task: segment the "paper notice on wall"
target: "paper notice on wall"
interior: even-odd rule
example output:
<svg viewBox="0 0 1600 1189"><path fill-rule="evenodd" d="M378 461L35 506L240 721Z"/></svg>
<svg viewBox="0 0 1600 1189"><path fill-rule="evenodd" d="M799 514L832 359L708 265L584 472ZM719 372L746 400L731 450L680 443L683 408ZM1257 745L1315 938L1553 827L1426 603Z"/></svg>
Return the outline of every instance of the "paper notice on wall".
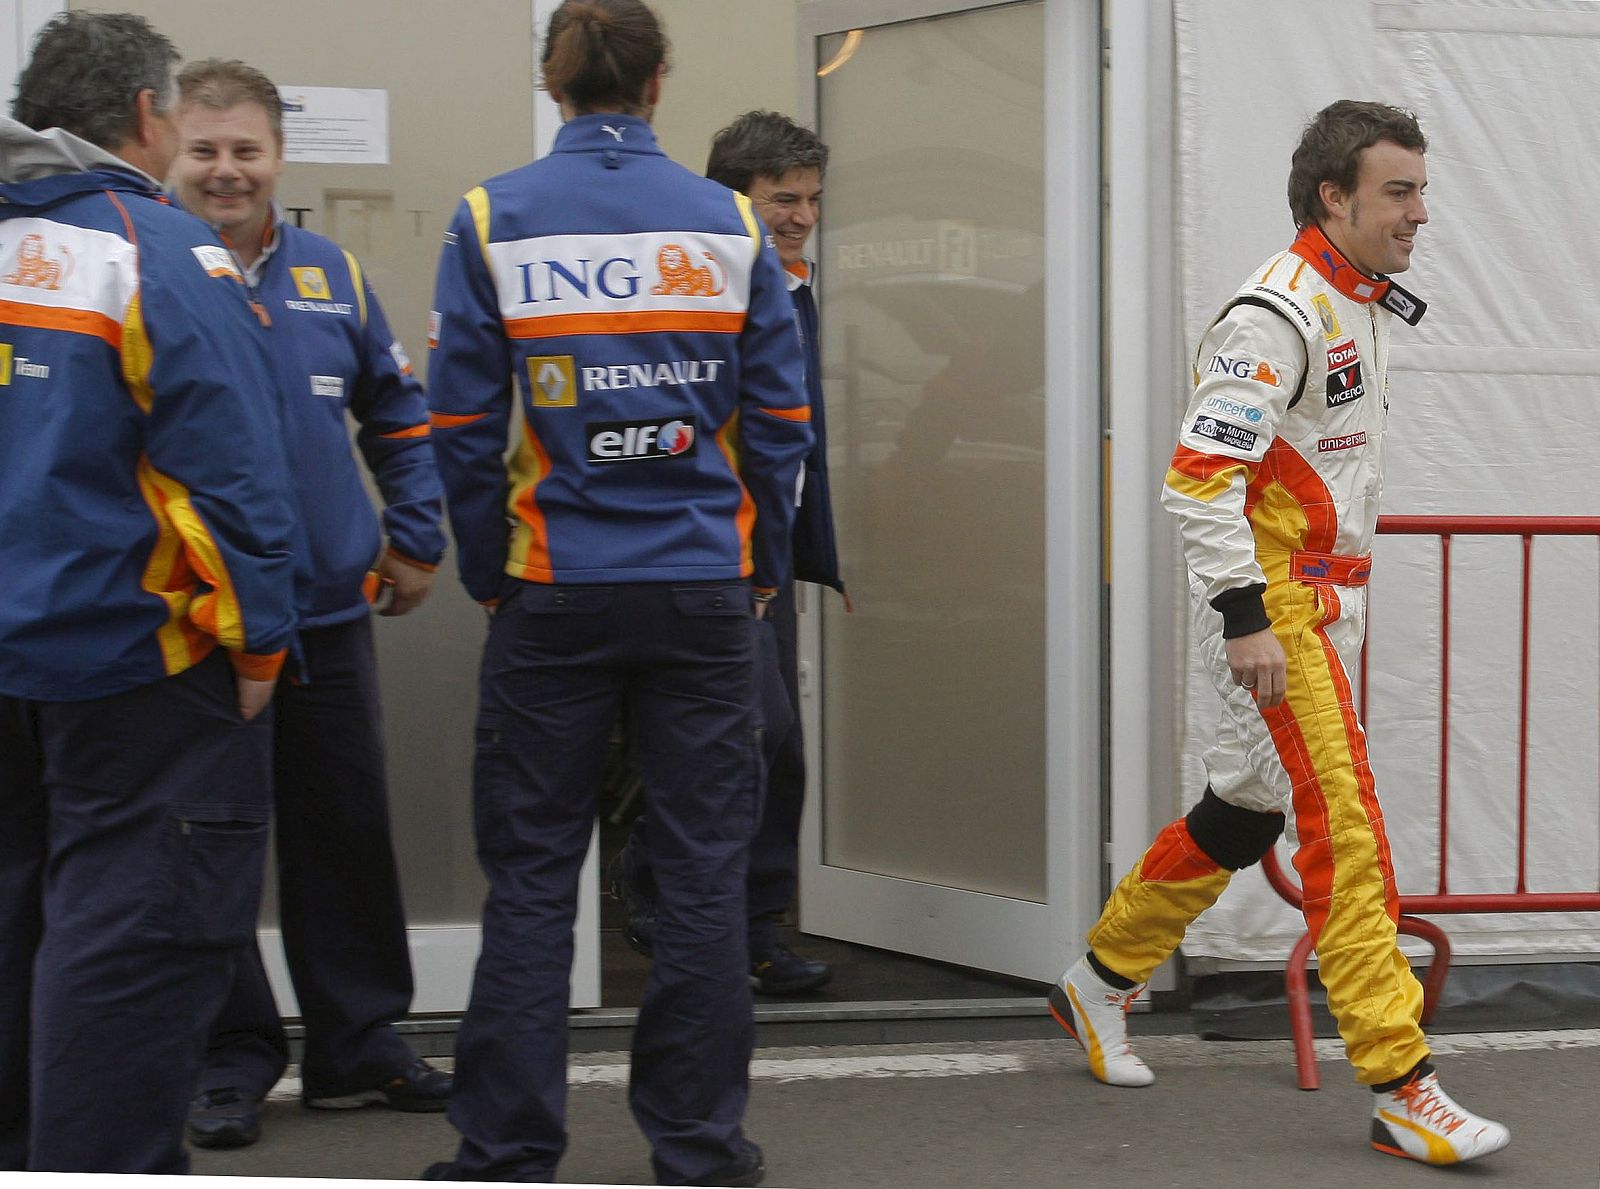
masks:
<svg viewBox="0 0 1600 1189"><path fill-rule="evenodd" d="M300 86L283 86L278 89L283 103L284 159L289 162L385 164L389 163L388 90Z"/></svg>

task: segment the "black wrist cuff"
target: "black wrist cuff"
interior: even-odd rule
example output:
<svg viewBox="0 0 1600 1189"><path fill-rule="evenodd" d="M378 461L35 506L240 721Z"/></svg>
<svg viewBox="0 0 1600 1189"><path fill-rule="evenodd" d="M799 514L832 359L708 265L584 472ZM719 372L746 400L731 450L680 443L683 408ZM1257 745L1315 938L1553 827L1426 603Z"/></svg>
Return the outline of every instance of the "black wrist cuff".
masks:
<svg viewBox="0 0 1600 1189"><path fill-rule="evenodd" d="M1223 617L1223 639L1232 639L1256 633L1270 628L1271 622L1265 610L1263 596L1266 586L1260 583L1226 591L1211 600L1211 604Z"/></svg>

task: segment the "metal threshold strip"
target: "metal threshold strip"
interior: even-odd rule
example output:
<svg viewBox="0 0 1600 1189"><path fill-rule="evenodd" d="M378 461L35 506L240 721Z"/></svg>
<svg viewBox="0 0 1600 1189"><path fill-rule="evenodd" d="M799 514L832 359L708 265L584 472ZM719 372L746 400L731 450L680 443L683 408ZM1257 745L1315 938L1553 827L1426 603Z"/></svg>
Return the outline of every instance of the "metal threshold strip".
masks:
<svg viewBox="0 0 1600 1189"><path fill-rule="evenodd" d="M1010 998L829 1002L756 1002L753 1015L758 1025L770 1024L1034 1017L1046 1016L1047 1008L1043 997L1032 996L1024 998ZM572 1012L569 1024L574 1028L631 1026L637 1019L637 1008L600 1008Z"/></svg>

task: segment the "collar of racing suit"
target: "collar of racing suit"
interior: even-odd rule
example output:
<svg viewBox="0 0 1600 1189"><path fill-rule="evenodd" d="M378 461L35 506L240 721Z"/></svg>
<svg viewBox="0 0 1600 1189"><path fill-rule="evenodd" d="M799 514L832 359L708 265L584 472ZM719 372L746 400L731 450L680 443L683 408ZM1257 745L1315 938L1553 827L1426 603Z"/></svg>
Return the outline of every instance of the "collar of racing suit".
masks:
<svg viewBox="0 0 1600 1189"><path fill-rule="evenodd" d="M1358 271L1328 239L1318 226L1309 225L1301 229L1290 250L1308 263L1332 286L1344 296L1358 303L1380 302L1390 288L1391 282L1386 278L1372 278Z"/></svg>

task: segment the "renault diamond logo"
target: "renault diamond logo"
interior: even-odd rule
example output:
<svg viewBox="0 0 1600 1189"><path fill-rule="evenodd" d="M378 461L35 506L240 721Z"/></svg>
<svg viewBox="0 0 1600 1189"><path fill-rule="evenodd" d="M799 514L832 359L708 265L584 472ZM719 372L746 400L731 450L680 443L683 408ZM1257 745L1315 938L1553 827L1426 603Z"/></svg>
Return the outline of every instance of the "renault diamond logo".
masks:
<svg viewBox="0 0 1600 1189"><path fill-rule="evenodd" d="M291 274L300 297L309 300L331 300L331 292L324 270L319 267L291 267Z"/></svg>
<svg viewBox="0 0 1600 1189"><path fill-rule="evenodd" d="M569 355L529 357L527 364L533 405L538 408L575 407L577 403L577 389L573 357Z"/></svg>

